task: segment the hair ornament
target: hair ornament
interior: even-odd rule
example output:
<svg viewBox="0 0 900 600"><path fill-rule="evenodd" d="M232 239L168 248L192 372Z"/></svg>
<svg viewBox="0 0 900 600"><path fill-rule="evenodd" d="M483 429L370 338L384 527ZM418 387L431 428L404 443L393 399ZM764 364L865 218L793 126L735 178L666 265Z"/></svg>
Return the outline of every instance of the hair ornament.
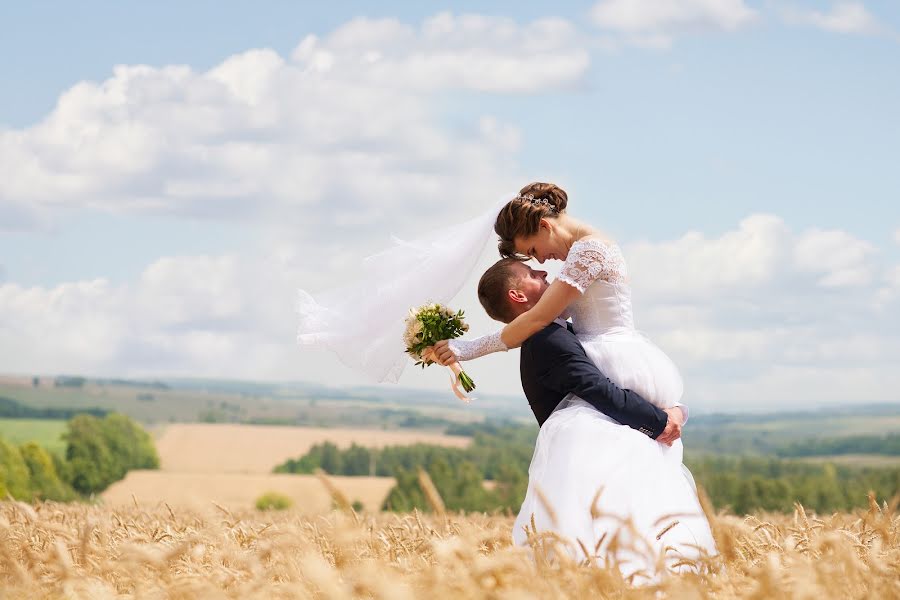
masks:
<svg viewBox="0 0 900 600"><path fill-rule="evenodd" d="M521 194L517 194L516 199L524 200L529 202L533 205L546 207L555 212L556 210L554 206L545 198L536 199L533 194L524 194L526 195Z"/></svg>

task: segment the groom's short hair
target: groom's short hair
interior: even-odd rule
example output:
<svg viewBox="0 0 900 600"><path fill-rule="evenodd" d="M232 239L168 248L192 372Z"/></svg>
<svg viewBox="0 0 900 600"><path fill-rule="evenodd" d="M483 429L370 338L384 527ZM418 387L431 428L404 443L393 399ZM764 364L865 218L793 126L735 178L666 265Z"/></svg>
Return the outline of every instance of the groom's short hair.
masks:
<svg viewBox="0 0 900 600"><path fill-rule="evenodd" d="M522 274L514 265L521 265L522 261L511 258L505 258L498 261L484 272L478 284L478 297L481 304L491 318L508 324L517 316L514 312L512 304L508 297L508 291L516 287Z"/></svg>

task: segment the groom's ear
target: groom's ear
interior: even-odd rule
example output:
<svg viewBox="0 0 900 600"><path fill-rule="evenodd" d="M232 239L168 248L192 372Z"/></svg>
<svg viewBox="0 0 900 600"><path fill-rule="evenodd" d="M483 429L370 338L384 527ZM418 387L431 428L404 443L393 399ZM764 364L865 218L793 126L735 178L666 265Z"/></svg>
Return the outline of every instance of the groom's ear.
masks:
<svg viewBox="0 0 900 600"><path fill-rule="evenodd" d="M508 297L512 302L520 304L528 302L528 298L519 290L515 289L508 290Z"/></svg>

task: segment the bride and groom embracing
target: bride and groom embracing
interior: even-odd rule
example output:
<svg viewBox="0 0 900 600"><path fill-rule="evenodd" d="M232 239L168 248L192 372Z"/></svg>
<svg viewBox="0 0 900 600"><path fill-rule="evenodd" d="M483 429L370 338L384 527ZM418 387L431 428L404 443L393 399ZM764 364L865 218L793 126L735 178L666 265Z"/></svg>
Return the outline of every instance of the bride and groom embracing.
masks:
<svg viewBox="0 0 900 600"><path fill-rule="evenodd" d="M485 230L498 234L501 259L484 273L478 285L478 298L490 317L507 324L500 331L472 340L439 341L433 349L435 359L443 365L521 346L520 369L523 388L540 427L529 472L528 489L511 535L518 546L553 538L572 559L616 566L626 576L653 581L664 572L699 569L704 558L717 552L690 473L682 464L683 450L680 435L688 410L679 403L684 389L679 371L667 356L634 328L626 265L618 245L567 213L567 192L551 183L532 183L481 217L413 242L398 242L396 247L368 259L354 286L316 299L300 291L300 343L326 345L348 365L381 380L397 380L404 364L399 331L408 306L421 303L423 294L443 302L450 299L460 290L486 241ZM557 279L548 284L545 272L530 268L524 261L563 260Z"/></svg>
<svg viewBox="0 0 900 600"><path fill-rule="evenodd" d="M573 558L617 565L623 574L654 578L660 567L677 570L694 569L703 558L717 552L690 473L682 464L681 429L688 411L680 402L683 386L677 369L663 352L634 329L625 261L618 246L566 213L567 195L557 185L538 183L526 187L500 211L495 224L502 259L489 268L479 280L478 298L490 317L507 324L501 331L473 340L440 341L433 350L440 364L471 359L520 345L520 373L523 389L540 428L529 472L529 487L512 532L515 544L524 545L543 532L553 532ZM554 283L547 283L547 273L527 266L525 259L565 261Z"/></svg>

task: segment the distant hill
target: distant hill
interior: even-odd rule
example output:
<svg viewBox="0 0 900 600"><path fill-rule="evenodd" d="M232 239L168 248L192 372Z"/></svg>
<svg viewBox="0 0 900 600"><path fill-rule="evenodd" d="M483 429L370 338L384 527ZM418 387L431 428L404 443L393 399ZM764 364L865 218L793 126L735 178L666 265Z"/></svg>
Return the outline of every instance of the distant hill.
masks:
<svg viewBox="0 0 900 600"><path fill-rule="evenodd" d="M466 406L448 391L418 390L376 386L344 388L330 387L302 382L262 382L184 378L133 380L122 378L92 378L72 375L50 376L20 376L0 378L0 395L27 407L43 410L100 408L104 410L122 412L146 424L174 422L216 422L333 427L366 427L390 429L419 429L439 431L451 425L496 418L529 421L532 417L524 398L484 396Z"/></svg>
<svg viewBox="0 0 900 600"><path fill-rule="evenodd" d="M533 425L533 417L524 396L481 394L475 403L462 404L447 390L419 390L389 386L363 386L331 387L303 381L263 382L199 378L155 378L147 381L122 378L92 378L69 375L58 377L0 377L0 395L30 410L116 410L146 423L189 422L217 422L390 429L414 429L440 431L470 423L501 420ZM770 413L700 414L695 411L683 435L687 453L715 453L773 455L795 442L900 433L900 404L846 405L824 406L817 410Z"/></svg>

